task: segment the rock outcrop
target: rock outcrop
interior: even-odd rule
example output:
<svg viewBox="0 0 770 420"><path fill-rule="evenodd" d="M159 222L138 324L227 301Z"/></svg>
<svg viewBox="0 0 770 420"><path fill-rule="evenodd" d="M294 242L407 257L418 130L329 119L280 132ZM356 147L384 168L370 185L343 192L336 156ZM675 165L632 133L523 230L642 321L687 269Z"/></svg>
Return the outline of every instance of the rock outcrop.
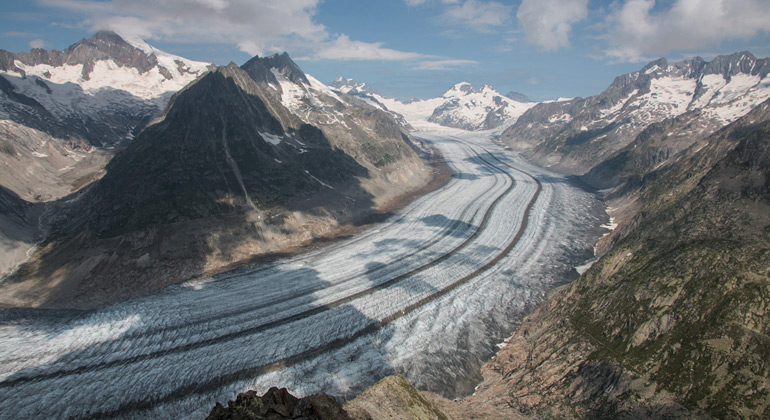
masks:
<svg viewBox="0 0 770 420"><path fill-rule="evenodd" d="M302 398L295 398L285 389L272 388L260 397L254 390L239 394L236 399L229 402L227 407L218 402L212 410L206 420L304 419L313 420L349 419L354 420L378 420L382 419L425 420L495 420L503 418L514 420L527 420L528 418L509 411L502 411L492 408L475 406L459 401L452 401L435 394L419 391L400 375L394 375L382 379L368 388L355 398L342 404L327 394L316 394Z"/></svg>
<svg viewBox="0 0 770 420"><path fill-rule="evenodd" d="M238 395L235 400L229 402L226 408L221 403L217 403L206 419L211 420L253 420L264 419L277 420L286 419L309 420L344 420L351 419L342 408L341 404L332 397L325 394L316 394L300 399L293 396L284 388L271 388L261 397L254 391L249 391Z"/></svg>

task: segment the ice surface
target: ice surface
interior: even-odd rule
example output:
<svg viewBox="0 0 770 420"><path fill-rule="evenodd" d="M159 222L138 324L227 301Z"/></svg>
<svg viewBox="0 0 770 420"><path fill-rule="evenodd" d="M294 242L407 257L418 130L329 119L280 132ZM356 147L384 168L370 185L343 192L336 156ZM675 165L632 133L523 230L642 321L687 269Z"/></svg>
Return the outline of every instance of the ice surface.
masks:
<svg viewBox="0 0 770 420"><path fill-rule="evenodd" d="M216 401L225 401L249 387L263 392L270 386L284 386L299 395L322 391L349 397L388 373L400 372L421 387L452 395L473 390L479 368L526 310L543 297L546 290L574 275L573 267L588 257L602 220L603 208L596 198L573 186L565 178L527 164L490 142L489 133L474 133L425 127L416 136L440 149L456 176L444 187L420 198L372 230L308 253L164 289L158 293L87 313L0 310L0 392L5 403L0 418L67 418L100 412L126 418L202 418ZM173 394L185 386L191 386L181 395ZM289 357L305 354L297 360L286 361ZM138 402L155 401L145 408Z"/></svg>

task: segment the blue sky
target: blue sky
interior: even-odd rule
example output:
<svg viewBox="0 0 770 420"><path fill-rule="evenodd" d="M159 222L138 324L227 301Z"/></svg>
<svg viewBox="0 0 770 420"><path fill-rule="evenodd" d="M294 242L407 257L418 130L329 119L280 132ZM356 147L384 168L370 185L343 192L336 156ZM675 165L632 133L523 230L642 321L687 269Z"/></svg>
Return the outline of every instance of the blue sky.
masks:
<svg viewBox="0 0 770 420"><path fill-rule="evenodd" d="M760 57L770 56L770 0L524 0L514 1L464 0L43 0L3 1L0 16L0 48L16 52L36 47L62 49L100 29L112 29L126 36L139 36L157 47L188 58L220 64L243 63L252 56L287 51L305 71L328 84L341 74L368 83L385 95L402 99L435 97L462 80L476 85L489 84L501 92L518 91L538 100L599 94L618 75L637 70L650 60L663 56L676 60L698 55L708 59L716 55L748 50Z"/></svg>

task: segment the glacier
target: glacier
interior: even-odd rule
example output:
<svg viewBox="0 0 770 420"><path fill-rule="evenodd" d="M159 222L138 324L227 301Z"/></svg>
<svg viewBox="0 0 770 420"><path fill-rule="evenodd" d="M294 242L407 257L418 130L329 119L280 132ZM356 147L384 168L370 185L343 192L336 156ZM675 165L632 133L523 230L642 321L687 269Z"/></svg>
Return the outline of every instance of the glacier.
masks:
<svg viewBox="0 0 770 420"><path fill-rule="evenodd" d="M592 194L576 187L569 179L526 163L491 141L491 134L426 126L414 136L439 150L455 174L447 185L421 197L370 230L310 252L169 287L157 293L90 312L0 310L0 418L146 418L151 417L202 418L216 401L226 401L247 388L264 392L270 386L286 387L297 396L323 391L346 399L387 374L401 373L420 387L452 397L469 393L480 379L477 370L529 309L544 298L546 291L575 277L574 267L593 256L592 247L607 220L602 203Z"/></svg>

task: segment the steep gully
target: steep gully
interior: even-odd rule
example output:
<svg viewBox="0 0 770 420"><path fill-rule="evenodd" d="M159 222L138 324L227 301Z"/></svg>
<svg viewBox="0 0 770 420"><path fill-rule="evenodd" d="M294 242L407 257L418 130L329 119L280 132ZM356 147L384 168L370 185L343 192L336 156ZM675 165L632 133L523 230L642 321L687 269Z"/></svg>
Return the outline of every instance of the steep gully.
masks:
<svg viewBox="0 0 770 420"><path fill-rule="evenodd" d="M501 273L504 266L524 264L505 260L530 257L543 247L543 211L554 198L554 183L542 184L550 175L506 162L491 143L470 139L433 139L456 172L456 179L442 189L420 199L380 226L342 243L284 261L189 284L89 314L76 314L57 321L49 316L10 311L1 315L0 335L8 345L1 352L0 393L3 397L2 419L28 415L84 418L110 416L130 416L163 408L176 413L181 407L195 407L191 400L207 401L258 377L286 370L352 346L366 337L399 327L392 324L420 317L424 309L450 296L455 300L463 287ZM35 396L46 392L50 405L42 403Z"/></svg>

